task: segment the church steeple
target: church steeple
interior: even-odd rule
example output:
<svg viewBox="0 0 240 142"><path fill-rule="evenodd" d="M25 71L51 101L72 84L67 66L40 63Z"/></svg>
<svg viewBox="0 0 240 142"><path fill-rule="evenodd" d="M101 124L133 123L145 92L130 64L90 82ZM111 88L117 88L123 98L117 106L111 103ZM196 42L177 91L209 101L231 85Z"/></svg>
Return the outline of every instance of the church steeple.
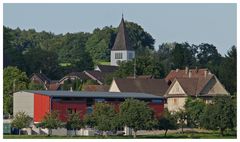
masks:
<svg viewBox="0 0 240 142"><path fill-rule="evenodd" d="M123 13L122 16L121 22L119 26L117 35L113 46L112 50L127 50L132 51L133 49L130 44L128 35L125 24L123 16Z"/></svg>
<svg viewBox="0 0 240 142"><path fill-rule="evenodd" d="M119 65L119 63L123 61L127 61L131 60L135 58L135 52L131 45L130 44L128 35L125 24L123 16L123 13L122 16L121 22L118 28L118 32L112 49L111 52L111 65L115 65L113 66Z"/></svg>

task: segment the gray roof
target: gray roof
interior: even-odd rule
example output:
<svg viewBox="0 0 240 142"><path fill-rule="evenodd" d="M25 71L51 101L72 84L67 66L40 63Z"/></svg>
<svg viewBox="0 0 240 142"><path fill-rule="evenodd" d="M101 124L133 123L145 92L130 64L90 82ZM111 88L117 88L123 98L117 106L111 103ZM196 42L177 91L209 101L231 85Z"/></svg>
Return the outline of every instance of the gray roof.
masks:
<svg viewBox="0 0 240 142"><path fill-rule="evenodd" d="M127 98L150 99L162 99L163 97L153 95L145 93L134 93L116 92L95 92L77 91L56 91L38 90L39 91L31 90L27 90L24 92L28 92L36 94L40 94L49 96L54 97L81 97L98 98Z"/></svg>

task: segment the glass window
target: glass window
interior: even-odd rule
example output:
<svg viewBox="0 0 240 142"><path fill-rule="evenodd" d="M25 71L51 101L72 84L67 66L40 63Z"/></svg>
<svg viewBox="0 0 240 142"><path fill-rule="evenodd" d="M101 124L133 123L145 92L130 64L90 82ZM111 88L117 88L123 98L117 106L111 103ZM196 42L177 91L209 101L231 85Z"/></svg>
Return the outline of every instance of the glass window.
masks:
<svg viewBox="0 0 240 142"><path fill-rule="evenodd" d="M97 98L99 99L95 99L95 102L104 102L105 100L106 99L101 99Z"/></svg>
<svg viewBox="0 0 240 142"><path fill-rule="evenodd" d="M131 59L133 58L133 53L128 53L128 58Z"/></svg>
<svg viewBox="0 0 240 142"><path fill-rule="evenodd" d="M122 53L115 53L115 59L122 59Z"/></svg>
<svg viewBox="0 0 240 142"><path fill-rule="evenodd" d="M163 102L161 99L153 99L152 102L155 103L159 104Z"/></svg>

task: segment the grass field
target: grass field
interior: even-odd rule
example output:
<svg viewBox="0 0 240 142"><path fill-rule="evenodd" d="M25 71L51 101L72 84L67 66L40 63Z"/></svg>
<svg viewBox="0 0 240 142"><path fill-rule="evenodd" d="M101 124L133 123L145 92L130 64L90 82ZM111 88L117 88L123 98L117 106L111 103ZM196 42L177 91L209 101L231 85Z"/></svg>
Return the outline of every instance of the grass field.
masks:
<svg viewBox="0 0 240 142"><path fill-rule="evenodd" d="M168 134L165 138L163 134L159 135L138 135L137 138L140 139L235 139L237 138L235 134L227 134L224 136L220 136L219 133L186 133L180 134ZM3 135L3 138L6 139L132 139L132 136L110 136L106 137L100 136L52 136L34 135L30 136L26 135Z"/></svg>

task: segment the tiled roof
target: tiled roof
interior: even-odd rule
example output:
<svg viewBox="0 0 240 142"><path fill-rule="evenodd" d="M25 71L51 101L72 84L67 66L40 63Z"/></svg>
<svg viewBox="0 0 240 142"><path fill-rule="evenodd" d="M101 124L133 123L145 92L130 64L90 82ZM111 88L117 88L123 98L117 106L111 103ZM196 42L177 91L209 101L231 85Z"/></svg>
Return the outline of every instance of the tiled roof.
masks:
<svg viewBox="0 0 240 142"><path fill-rule="evenodd" d="M85 74L92 79L98 81L99 84L103 84L105 75L107 74L99 71L84 71Z"/></svg>
<svg viewBox="0 0 240 142"><path fill-rule="evenodd" d="M170 72L165 78L166 81L172 81L176 78L189 78L189 74L191 74L191 78L194 78L205 77L205 75L211 75L210 71L209 70L204 68L205 69L190 69L186 68L185 70L175 69L177 70L171 70ZM208 74L205 74L206 73Z"/></svg>
<svg viewBox="0 0 240 142"><path fill-rule="evenodd" d="M106 85L84 85L83 88L84 91L94 91L103 92L107 92L108 91L110 86Z"/></svg>
<svg viewBox="0 0 240 142"><path fill-rule="evenodd" d="M31 75L31 79L34 75L37 76L44 84L45 82L46 80L46 83L50 83L51 81L45 74L41 73L34 73Z"/></svg>
<svg viewBox="0 0 240 142"><path fill-rule="evenodd" d="M106 65L98 65L99 70L102 72L110 73L115 72L118 68L118 66Z"/></svg>
<svg viewBox="0 0 240 142"><path fill-rule="evenodd" d="M118 87L121 92L134 92L149 93L154 95L163 96L168 88L168 86L165 80L163 79L115 79L115 81Z"/></svg>
<svg viewBox="0 0 240 142"><path fill-rule="evenodd" d="M199 95L204 88L210 80L214 77L216 76L212 75L209 75L206 77L190 78L175 78L175 79L169 88L167 92L168 93L172 88L174 86L175 82L179 82L180 85L188 97L189 96L195 96ZM165 96L176 96L173 94L165 94ZM178 94L178 96L180 95L184 95L182 94Z"/></svg>

